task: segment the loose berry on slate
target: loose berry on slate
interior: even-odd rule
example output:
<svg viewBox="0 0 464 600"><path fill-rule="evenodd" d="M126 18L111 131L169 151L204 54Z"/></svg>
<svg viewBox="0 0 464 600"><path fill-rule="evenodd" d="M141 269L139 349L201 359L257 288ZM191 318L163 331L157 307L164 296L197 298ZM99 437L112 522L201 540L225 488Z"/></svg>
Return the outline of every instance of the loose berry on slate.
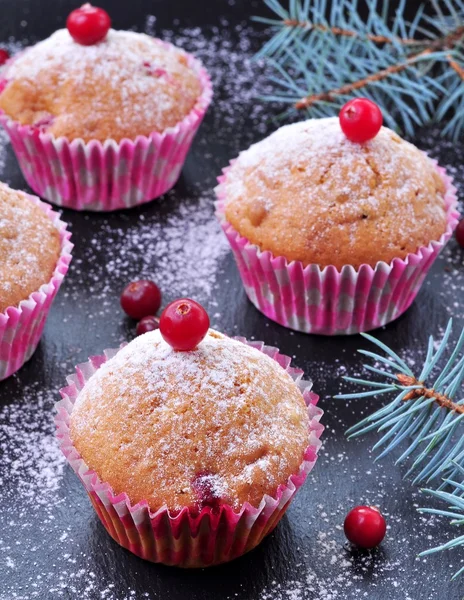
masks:
<svg viewBox="0 0 464 600"><path fill-rule="evenodd" d="M141 319L137 325L136 330L136 335L139 336L152 331L159 329L159 319L154 316L148 316Z"/></svg>
<svg viewBox="0 0 464 600"><path fill-rule="evenodd" d="M464 248L464 219L462 219L458 224L455 233L456 239L459 245Z"/></svg>
<svg viewBox="0 0 464 600"><path fill-rule="evenodd" d="M341 128L346 137L351 141L357 143L361 143L366 142L374 138L378 133L382 125L383 119L381 111L377 104L366 98L355 98L344 105L340 111L339 118Z"/></svg>
<svg viewBox="0 0 464 600"><path fill-rule="evenodd" d="M9 53L6 49L0 48L0 66L4 65L10 57Z"/></svg>
<svg viewBox="0 0 464 600"><path fill-rule="evenodd" d="M357 506L350 511L346 517L344 523L344 531L347 538L351 543L361 548L370 549L379 545L385 537L386 529L386 521L379 511L376 507L362 506Z"/></svg>
<svg viewBox="0 0 464 600"><path fill-rule="evenodd" d="M93 45L103 40L106 36L111 26L111 20L107 12L101 8L95 7L88 3L70 13L67 20L67 28L70 34L77 43L87 46Z"/></svg>
<svg viewBox="0 0 464 600"><path fill-rule="evenodd" d="M210 321L207 313L203 307L192 299L179 299L168 305L163 312L160 319L160 332L165 341L174 349L180 351L189 351L195 349L198 344L204 339L209 329Z"/></svg>
<svg viewBox="0 0 464 600"><path fill-rule="evenodd" d="M158 287L154 282L147 280L140 280L128 284L123 291L120 298L121 306L125 313L132 318L139 320L145 317L155 315L161 306L161 293Z"/></svg>

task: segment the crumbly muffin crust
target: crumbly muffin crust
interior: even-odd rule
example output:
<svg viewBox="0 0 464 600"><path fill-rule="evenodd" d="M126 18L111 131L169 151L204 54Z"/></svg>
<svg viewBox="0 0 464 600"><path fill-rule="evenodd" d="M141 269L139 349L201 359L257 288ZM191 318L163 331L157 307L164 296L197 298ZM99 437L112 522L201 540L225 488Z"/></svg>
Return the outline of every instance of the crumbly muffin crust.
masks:
<svg viewBox="0 0 464 600"><path fill-rule="evenodd" d="M378 261L390 262L395 258L401 258L434 240L439 240L446 228L446 213L444 201L444 184L431 161L422 152L384 126L374 139L364 144L351 143L342 133L337 117L307 121L286 126L241 154L228 172L224 186L226 219L239 233L261 249L271 251L274 256L283 256L289 261L300 261L305 264L334 265L339 269L346 265L357 267L365 263L374 267Z"/></svg>
<svg viewBox="0 0 464 600"><path fill-rule="evenodd" d="M274 494L280 484L286 484L289 476L299 470L309 439L309 418L302 394L289 375L273 360L257 350L211 330L197 349L190 352L175 352L162 338L158 330L137 338L101 367L86 384L75 403L71 417L70 435L76 448L88 466L117 493L126 492L132 503L146 500L153 511L165 505L172 510L225 503L239 509L246 501L257 507L265 494Z"/></svg>
<svg viewBox="0 0 464 600"><path fill-rule="evenodd" d="M32 125L57 137L66 136L69 140L81 138L87 141L112 139L119 141L124 138L134 139L139 135L148 135L153 132L161 132L176 125L192 110L202 90L198 76L188 65L185 53L144 34L132 32L110 30L104 41L91 46L82 46L75 42L65 29L56 32L49 38L29 48L15 59L3 75L9 82L0 96L0 108L14 120L24 125Z"/></svg>
<svg viewBox="0 0 464 600"><path fill-rule="evenodd" d="M60 253L60 242L59 233L48 216L37 206L31 201L25 193L11 189L6 185L0 182L0 313L10 306L16 306L50 280L57 263Z"/></svg>

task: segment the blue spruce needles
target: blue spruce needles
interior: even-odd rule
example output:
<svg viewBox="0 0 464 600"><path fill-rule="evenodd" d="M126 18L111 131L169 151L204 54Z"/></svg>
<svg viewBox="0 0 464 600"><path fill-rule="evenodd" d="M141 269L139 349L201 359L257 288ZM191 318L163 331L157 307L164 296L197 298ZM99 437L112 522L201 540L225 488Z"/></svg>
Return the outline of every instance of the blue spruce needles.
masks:
<svg viewBox="0 0 464 600"><path fill-rule="evenodd" d="M442 341L437 343L430 335L425 361L419 375L415 375L407 364L390 348L370 335L362 334L364 338L376 345L384 354L363 350L357 351L376 362L377 366L365 364L364 368L375 375L378 380L344 377L345 381L371 388L367 391L338 395L337 399L357 399L383 395L395 395L392 400L349 429L347 433L351 438L376 430L382 434L374 449L379 451L376 461L400 447L402 452L395 464L407 464L406 476L412 476L414 483L424 482L433 483L436 488L423 491L449 504L450 509L422 508L421 512L440 515L451 518L453 524L464 525L464 400L461 395L461 389L464 378L464 328L454 346L450 341L453 320L449 320ZM423 555L464 545L464 534L438 547L425 551ZM464 572L464 567L455 575Z"/></svg>
<svg viewBox="0 0 464 600"><path fill-rule="evenodd" d="M459 468L464 467L464 399L455 400L464 379L464 356L460 356L464 343L464 329L451 354L441 370L437 368L448 347L452 326L450 319L443 337L435 350L435 340L430 336L424 365L419 375L415 376L407 364L394 352L384 344L368 334L361 334L383 351L385 356L363 349L358 352L381 364L382 368L364 364L365 369L386 379L382 382L346 377L344 380L371 388L369 391L339 395L340 399L363 398L388 394L396 394L393 400L348 430L348 436L355 437L377 429L383 436L374 446L375 450L382 449L376 460L382 458L403 443L407 446L395 464L408 463L409 467L406 476L414 475L414 483L440 481L443 477L454 476ZM431 385L426 382L438 371Z"/></svg>
<svg viewBox="0 0 464 600"><path fill-rule="evenodd" d="M422 508L418 510L421 512L447 517L451 519L451 524L460 526L464 524L464 469L456 464L456 467L459 474L459 482L448 478L445 482L451 489L451 493L439 490L422 490L448 504L448 509ZM437 552L464 546L464 535L461 535L442 545L432 548L421 553L420 556L425 556ZM464 566L455 573L452 579L454 579L464 572Z"/></svg>
<svg viewBox="0 0 464 600"><path fill-rule="evenodd" d="M277 90L266 96L265 100L289 104L289 111L311 117L322 117L337 114L343 103L356 96L364 96L374 101L382 108L385 122L389 127L413 135L416 127L432 122L444 122L443 134L458 140L464 132L464 0L431 0L433 14L425 14L424 5L418 6L413 22L406 22L405 15L406 0L401 0L392 19L389 19L389 1L364 0L367 10L367 18L363 20L359 12L360 1L354 0L288 0L288 9L277 0L263 0L277 18L254 17L269 26L274 35L264 46L258 56L267 58L275 71L270 80Z"/></svg>

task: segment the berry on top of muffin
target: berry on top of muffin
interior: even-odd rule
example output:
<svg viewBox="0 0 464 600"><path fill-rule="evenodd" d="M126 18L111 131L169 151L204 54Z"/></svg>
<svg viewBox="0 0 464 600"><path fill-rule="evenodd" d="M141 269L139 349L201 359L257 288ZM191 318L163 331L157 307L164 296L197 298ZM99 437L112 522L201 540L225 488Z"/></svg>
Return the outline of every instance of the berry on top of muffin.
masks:
<svg viewBox="0 0 464 600"><path fill-rule="evenodd" d="M24 192L14 190L5 184L0 183L0 313L10 306L16 307L22 301L27 299L31 293L39 290L42 285L48 283L52 276L59 258L61 249L59 232L50 219Z"/></svg>
<svg viewBox="0 0 464 600"><path fill-rule="evenodd" d="M273 495L281 484L287 484L288 478L299 471L309 440L309 418L306 405L299 387L278 363L255 348L211 330L195 349L186 352L174 350L157 330L138 337L100 367L81 390L71 413L70 434L71 440L88 467L95 471L103 482L109 483L116 494L125 492L133 504L145 500L153 511L165 506L174 511L187 507L194 510L226 504L238 509L246 502L257 507L265 494Z"/></svg>
<svg viewBox="0 0 464 600"><path fill-rule="evenodd" d="M67 29L57 31L47 39L27 49L8 64L3 75L7 83L0 95L0 107L12 120L70 140L80 138L85 141L114 139L117 143L125 138L133 140L138 136L164 131L180 122L194 107L202 91L200 79L183 51L144 34L110 29L103 41L90 45L83 45L75 41Z"/></svg>
<svg viewBox="0 0 464 600"><path fill-rule="evenodd" d="M334 265L339 269L345 265L359 266L365 263L374 267L378 261L390 262L396 258L401 258L434 240L439 240L446 228L446 212L444 200L444 183L431 160L422 152L384 126L373 139L362 144L351 142L342 132L338 117L309 120L282 127L270 136L240 154L227 173L223 186L225 201L225 218L237 232L264 251L268 250L275 256L283 256L289 261L300 261L304 264Z"/></svg>

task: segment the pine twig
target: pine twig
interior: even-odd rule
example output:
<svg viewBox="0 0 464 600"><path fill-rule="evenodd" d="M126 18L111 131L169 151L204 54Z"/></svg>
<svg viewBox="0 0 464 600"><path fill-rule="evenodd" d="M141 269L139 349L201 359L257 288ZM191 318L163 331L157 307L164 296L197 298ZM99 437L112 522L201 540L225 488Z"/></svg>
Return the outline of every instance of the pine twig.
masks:
<svg viewBox="0 0 464 600"><path fill-rule="evenodd" d="M339 96L352 94L356 90L361 89L372 83L381 81L389 77L406 69L419 60L432 52L429 48L413 56L405 62L390 66L386 68L357 81L345 85L339 88L317 94L310 95L300 99L294 105L297 110L308 109L317 102L324 101L333 101L335 96Z"/></svg>
<svg viewBox="0 0 464 600"><path fill-rule="evenodd" d="M448 54L446 58L449 64L454 70L461 78L464 82L464 68L462 67Z"/></svg>
<svg viewBox="0 0 464 600"><path fill-rule="evenodd" d="M384 383L348 377L347 381L372 388L372 391L339 395L335 398L347 399L369 397L396 392L395 399L348 430L350 437L358 436L376 430L384 434L374 448L386 446L378 458L385 456L403 442L409 441L406 449L396 463L413 461L406 475L416 473L414 482L440 480L444 473L454 473L455 465L464 467L464 400L455 399L464 379L464 357L460 354L464 346L464 328L450 357L435 380L433 386L427 386L424 382L437 367L439 361L447 349L452 329L451 319L438 349L434 352L434 340L430 336L426 360L419 377L415 376L405 362L389 348L371 336L363 333L365 338L374 343L386 353L387 357L369 351L358 350L362 354L380 362L384 369L364 365L367 370L381 375L387 379Z"/></svg>
<svg viewBox="0 0 464 600"><path fill-rule="evenodd" d="M314 103L322 101L332 101L335 96L346 95L353 93L353 91L361 89L372 83L381 81L389 77L406 69L434 52L444 48L449 49L454 47L464 36L464 26L461 26L442 38L435 40L424 50L409 56L405 62L399 63L388 67L361 79L345 85L340 88L317 94L309 95L299 100L295 103L295 108L298 110L310 108ZM462 76L464 72L457 63L453 62L452 67ZM452 59L448 54L447 58L451 64Z"/></svg>
<svg viewBox="0 0 464 600"><path fill-rule="evenodd" d="M403 386L414 387L410 392L403 397L403 401L408 401L422 397L432 399L441 407L445 408L450 411L456 412L460 414L464 414L464 405L460 405L454 402L445 395L440 393L433 389L427 388L423 382L419 382L413 377L401 373L397 374L397 378Z"/></svg>
<svg viewBox="0 0 464 600"><path fill-rule="evenodd" d="M447 504L447 509L427 508L418 508L419 512L446 517L450 519L452 525L464 525L464 469L456 465L457 470L460 476L461 482L449 479L446 482L451 489L451 493L438 490L424 489L423 492L438 499ZM459 536L443 544L420 553L419 556L422 557L441 551L464 547L464 536ZM456 578L464 572L464 566L453 575L452 579Z"/></svg>
<svg viewBox="0 0 464 600"><path fill-rule="evenodd" d="M418 5L412 22L407 22L405 16L406 0L399 0L394 11L390 9L389 0L362 0L367 9L366 19L361 18L358 0L289 0L263 0L269 9L275 13L276 18L254 18L270 27L273 32L272 38L264 44L258 56L267 58L274 73L269 77L275 91L263 96L263 100L288 104L291 109L283 114L303 114L312 119L336 115L345 102L352 97L362 95L379 104L383 112L385 125L413 136L418 126L443 122L442 134L458 140L464 132L464 0L431 0L427 15L424 4Z"/></svg>
<svg viewBox="0 0 464 600"><path fill-rule="evenodd" d="M406 363L392 350L368 334L363 334L365 338L377 345L386 356L363 350L358 352L381 363L382 369L369 365L364 365L368 371L384 377L388 380L383 382L344 377L347 381L369 387L370 391L340 395L335 398L348 399L374 397L380 394L396 393L396 398L348 430L350 437L361 435L376 429L383 432L382 438L375 444L374 449L387 445L378 458L383 457L404 442L408 445L395 464L414 459L406 475L420 470L413 481L439 481L442 485L437 489L422 490L449 504L449 510L433 508L420 508L420 512L444 516L452 519L452 524L464 525L464 399L455 400L464 380L464 329L442 368L437 367L449 347L453 323L450 319L441 342L435 350L435 340L430 336L425 362L419 376L415 376ZM420 557L440 551L464 546L464 534L440 546L424 551ZM424 383L436 371L433 387ZM453 577L464 573L464 566Z"/></svg>
<svg viewBox="0 0 464 600"><path fill-rule="evenodd" d="M339 28L341 27L331 27L318 23L312 23L309 21L299 21L295 19L282 19L282 25L293 28L301 28L308 32L314 30L325 32L329 32L335 35L350 37L354 37L371 41L377 44L387 44L398 43L404 45L412 46L419 45L423 46L425 42L410 38L403 38L397 37L393 38L385 36L372 34L368 34L365 36L360 36L360 34L355 31Z"/></svg>

